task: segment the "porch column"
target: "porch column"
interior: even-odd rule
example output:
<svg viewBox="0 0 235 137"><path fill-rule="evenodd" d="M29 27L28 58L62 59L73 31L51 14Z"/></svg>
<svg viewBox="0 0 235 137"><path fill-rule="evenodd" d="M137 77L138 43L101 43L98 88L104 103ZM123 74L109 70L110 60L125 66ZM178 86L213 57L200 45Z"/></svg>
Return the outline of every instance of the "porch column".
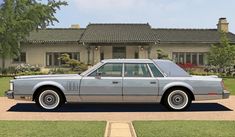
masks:
<svg viewBox="0 0 235 137"><path fill-rule="evenodd" d="M102 47L98 46L95 46L93 49L93 64L95 64L99 62L100 62L100 48Z"/></svg>
<svg viewBox="0 0 235 137"><path fill-rule="evenodd" d="M152 58L151 55L152 46L148 46L147 51L148 55L148 59Z"/></svg>
<svg viewBox="0 0 235 137"><path fill-rule="evenodd" d="M146 47L142 46L138 46L139 52L139 57L140 59L144 59L147 58L146 51Z"/></svg>
<svg viewBox="0 0 235 137"><path fill-rule="evenodd" d="M91 65L90 58L91 51L91 47L89 46L87 46L87 65Z"/></svg>

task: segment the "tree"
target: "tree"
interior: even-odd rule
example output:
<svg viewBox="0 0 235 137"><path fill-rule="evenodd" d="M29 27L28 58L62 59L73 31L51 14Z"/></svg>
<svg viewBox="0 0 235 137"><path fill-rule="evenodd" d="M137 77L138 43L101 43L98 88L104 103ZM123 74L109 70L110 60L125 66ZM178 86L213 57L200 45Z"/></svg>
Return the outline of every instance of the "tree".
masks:
<svg viewBox="0 0 235 137"><path fill-rule="evenodd" d="M227 37L226 33L221 33L220 43L216 45L212 45L208 55L208 64L217 67L218 69L222 69L226 67L228 67L234 64L235 56L235 45L230 45L230 43Z"/></svg>
<svg viewBox="0 0 235 137"><path fill-rule="evenodd" d="M159 59L169 59L168 53L167 55L162 49L157 49L158 60Z"/></svg>
<svg viewBox="0 0 235 137"><path fill-rule="evenodd" d="M20 51L20 43L25 40L29 33L36 30L40 28L45 28L45 27L50 25L54 25L53 22L58 22L58 21L54 15L55 14L57 9L60 9L60 6L68 4L64 1L61 1L49 0L45 3L43 3L39 0L3 0L3 4L0 7L0 53L2 57L2 67L5 68L5 58L8 57L15 57L19 55Z"/></svg>
<svg viewBox="0 0 235 137"><path fill-rule="evenodd" d="M74 59L71 59L69 55L67 54L63 54L57 59L60 59L66 63L66 66L71 67L72 71L73 71L77 68L81 71L83 71L87 69L87 65L82 62L79 61Z"/></svg>

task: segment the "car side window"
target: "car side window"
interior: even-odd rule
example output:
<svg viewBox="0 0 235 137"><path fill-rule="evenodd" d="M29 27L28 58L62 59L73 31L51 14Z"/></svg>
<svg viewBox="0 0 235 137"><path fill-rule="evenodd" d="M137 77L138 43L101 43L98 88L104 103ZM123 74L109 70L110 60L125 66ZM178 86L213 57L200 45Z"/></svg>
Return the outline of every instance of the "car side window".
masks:
<svg viewBox="0 0 235 137"><path fill-rule="evenodd" d="M147 64L133 63L129 63L131 64L125 64L125 75L123 76L128 77L151 77L150 73L148 69Z"/></svg>
<svg viewBox="0 0 235 137"><path fill-rule="evenodd" d="M108 63L106 64L105 64L99 68L89 75L90 76L95 76L100 75L102 77L122 77L122 64L120 63Z"/></svg>
<svg viewBox="0 0 235 137"><path fill-rule="evenodd" d="M148 64L155 78L156 77L163 77L163 75L155 65L151 63Z"/></svg>

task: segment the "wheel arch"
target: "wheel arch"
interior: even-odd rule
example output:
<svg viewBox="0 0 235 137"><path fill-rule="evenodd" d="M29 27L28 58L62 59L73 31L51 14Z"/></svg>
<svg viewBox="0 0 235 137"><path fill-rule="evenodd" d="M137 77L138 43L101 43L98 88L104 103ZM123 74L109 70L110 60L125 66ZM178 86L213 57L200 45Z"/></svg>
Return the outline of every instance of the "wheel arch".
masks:
<svg viewBox="0 0 235 137"><path fill-rule="evenodd" d="M60 93L63 98L64 101L66 102L67 101L65 95L63 91L64 91L64 89L56 85L50 84L43 84L39 86L37 86L34 90L33 95L33 99L31 100L35 101L35 98L39 95L40 91L44 88L51 88L56 89L56 91Z"/></svg>
<svg viewBox="0 0 235 137"><path fill-rule="evenodd" d="M189 87L182 85L177 85L169 87L164 90L165 91L163 95L162 96L160 103L162 104L164 100L164 99L169 93L170 92L174 89L181 89L188 93L193 101L194 99L195 101L195 97L193 93L192 89L189 88Z"/></svg>

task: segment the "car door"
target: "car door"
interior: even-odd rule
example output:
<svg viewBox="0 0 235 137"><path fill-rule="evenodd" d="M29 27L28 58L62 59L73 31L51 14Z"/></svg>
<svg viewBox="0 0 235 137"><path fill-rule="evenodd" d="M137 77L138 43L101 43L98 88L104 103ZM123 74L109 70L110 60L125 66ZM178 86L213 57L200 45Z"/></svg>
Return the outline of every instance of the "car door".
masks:
<svg viewBox="0 0 235 137"><path fill-rule="evenodd" d="M158 98L158 82L156 78L154 77L153 76L148 65L149 64L141 63L127 63L125 64L124 65L124 69L123 88L123 101L126 102L156 102Z"/></svg>
<svg viewBox="0 0 235 137"><path fill-rule="evenodd" d="M123 64L121 63L106 63L93 72L89 75L82 78L80 88L80 96L83 102L121 102L122 100L122 85L123 81L122 78L122 74Z"/></svg>

